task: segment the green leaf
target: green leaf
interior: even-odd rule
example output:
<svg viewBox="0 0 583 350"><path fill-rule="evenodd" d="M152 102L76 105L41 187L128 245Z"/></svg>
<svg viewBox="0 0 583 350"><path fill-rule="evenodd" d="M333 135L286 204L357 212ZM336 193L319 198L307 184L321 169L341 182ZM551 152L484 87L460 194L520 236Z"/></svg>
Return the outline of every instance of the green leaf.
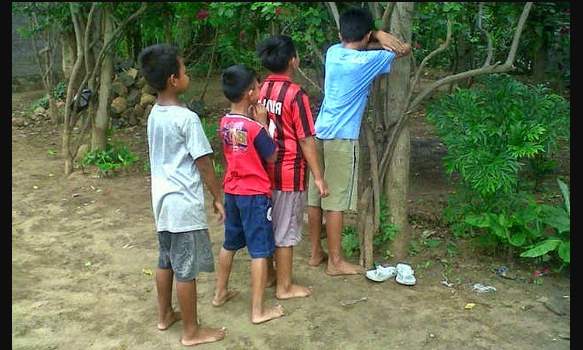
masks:
<svg viewBox="0 0 583 350"><path fill-rule="evenodd" d="M570 241L565 241L561 243L558 250L558 254L561 259L566 263L570 263Z"/></svg>
<svg viewBox="0 0 583 350"><path fill-rule="evenodd" d="M485 215L468 215L465 220L466 223L473 226L481 228L487 228L491 226L491 223L489 217Z"/></svg>
<svg viewBox="0 0 583 350"><path fill-rule="evenodd" d="M511 245L518 247L523 246L526 241L526 239L527 235L525 231L520 231L517 233L509 235L508 239Z"/></svg>
<svg viewBox="0 0 583 350"><path fill-rule="evenodd" d="M542 219L545 224L549 225L554 228L560 233L566 232L570 231L570 219L567 213L564 208L556 207L552 206L544 205Z"/></svg>
<svg viewBox="0 0 583 350"><path fill-rule="evenodd" d="M566 207L567 212L569 215L570 217L570 192L568 187L564 182L557 178L557 181L558 183L564 199L565 209Z"/></svg>
<svg viewBox="0 0 583 350"><path fill-rule="evenodd" d="M554 250L558 247L562 240L550 239L542 242L537 245L531 249L528 250L519 255L522 257L538 257L543 255L549 252Z"/></svg>

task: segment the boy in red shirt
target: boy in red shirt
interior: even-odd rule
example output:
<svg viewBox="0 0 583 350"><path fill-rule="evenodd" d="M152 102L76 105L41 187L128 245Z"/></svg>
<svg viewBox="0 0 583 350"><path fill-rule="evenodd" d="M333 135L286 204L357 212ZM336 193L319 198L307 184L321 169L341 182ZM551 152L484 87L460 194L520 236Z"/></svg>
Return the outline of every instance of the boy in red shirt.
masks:
<svg viewBox="0 0 583 350"><path fill-rule="evenodd" d="M221 119L219 133L222 138L227 167L224 180L225 206L225 240L219 254L219 266L215 294L212 304L219 307L238 293L228 290L228 281L235 252L246 246L251 257L251 285L252 289L251 320L254 324L265 322L283 316L284 312L282 306L278 305L272 308L263 308L263 297L267 276L267 259L272 257L275 247L271 219L271 183L265 168L265 163L275 161L275 144L267 132L267 116L265 108L258 103L259 85L256 73L242 65L234 65L225 70L222 76L223 93L231 103L231 111Z"/></svg>
<svg viewBox="0 0 583 350"><path fill-rule="evenodd" d="M259 101L266 106L270 122L269 129L277 145L277 160L268 166L269 174L272 181L273 211L273 227L275 239L276 281L276 298L285 299L299 297L308 297L311 293L311 289L292 283L293 247L301 241L304 209L306 202L307 164L314 175L315 183L322 197L327 196L328 190L318 161L314 138L315 132L308 96L302 88L291 79L299 64L299 59L292 40L289 36L278 35L269 38L260 44L257 51L262 63L271 73L265 80L260 91Z"/></svg>

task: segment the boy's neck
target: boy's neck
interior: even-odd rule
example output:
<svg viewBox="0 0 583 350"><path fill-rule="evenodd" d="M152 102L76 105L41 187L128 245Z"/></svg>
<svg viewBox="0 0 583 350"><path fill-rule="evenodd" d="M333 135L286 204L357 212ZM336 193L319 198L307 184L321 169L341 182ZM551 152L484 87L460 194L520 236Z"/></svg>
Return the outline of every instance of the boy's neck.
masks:
<svg viewBox="0 0 583 350"><path fill-rule="evenodd" d="M359 50L363 50L366 46L362 41L352 42L348 42L342 41L342 47L348 49Z"/></svg>
<svg viewBox="0 0 583 350"><path fill-rule="evenodd" d="M295 70L294 69L293 67L289 66L287 70L283 72L278 73L272 72L270 73L272 74L284 76L288 77L291 81L293 79L293 75Z"/></svg>
<svg viewBox="0 0 583 350"><path fill-rule="evenodd" d="M230 113L243 115L246 116L250 117L248 114L249 106L250 108L250 103L247 101L241 101L237 103L231 103Z"/></svg>
<svg viewBox="0 0 583 350"><path fill-rule="evenodd" d="M177 94L173 91L163 90L165 91L158 92L157 103L158 105L165 106L181 106L182 102L178 99L178 94Z"/></svg>

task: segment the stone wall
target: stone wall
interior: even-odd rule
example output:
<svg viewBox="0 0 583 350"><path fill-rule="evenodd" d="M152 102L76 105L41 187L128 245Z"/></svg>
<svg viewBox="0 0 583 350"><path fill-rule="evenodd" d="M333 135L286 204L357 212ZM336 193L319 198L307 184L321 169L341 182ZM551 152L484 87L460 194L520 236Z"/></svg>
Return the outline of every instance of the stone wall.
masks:
<svg viewBox="0 0 583 350"><path fill-rule="evenodd" d="M25 87L28 88L42 88L42 84L40 79L40 69L33 55L33 46L31 40L23 37L18 33L17 29L27 25L26 18L21 15L17 15L12 12L12 82L13 90ZM61 46L59 42L57 54L57 61L53 64L60 74L62 70ZM39 42L40 47L43 42Z"/></svg>

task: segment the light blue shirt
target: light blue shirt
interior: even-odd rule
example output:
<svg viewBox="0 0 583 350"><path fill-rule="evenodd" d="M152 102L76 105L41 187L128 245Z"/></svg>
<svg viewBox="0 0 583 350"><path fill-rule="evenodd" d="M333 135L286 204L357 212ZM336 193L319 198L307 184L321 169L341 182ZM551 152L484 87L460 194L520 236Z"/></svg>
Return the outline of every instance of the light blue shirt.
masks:
<svg viewBox="0 0 583 350"><path fill-rule="evenodd" d="M336 44L329 48L326 55L325 70L324 99L315 124L316 136L320 139L345 139L358 140L360 127L371 84L378 75L389 73L391 65L396 56L393 52L385 50L371 50L365 51L343 48L341 44Z"/></svg>

